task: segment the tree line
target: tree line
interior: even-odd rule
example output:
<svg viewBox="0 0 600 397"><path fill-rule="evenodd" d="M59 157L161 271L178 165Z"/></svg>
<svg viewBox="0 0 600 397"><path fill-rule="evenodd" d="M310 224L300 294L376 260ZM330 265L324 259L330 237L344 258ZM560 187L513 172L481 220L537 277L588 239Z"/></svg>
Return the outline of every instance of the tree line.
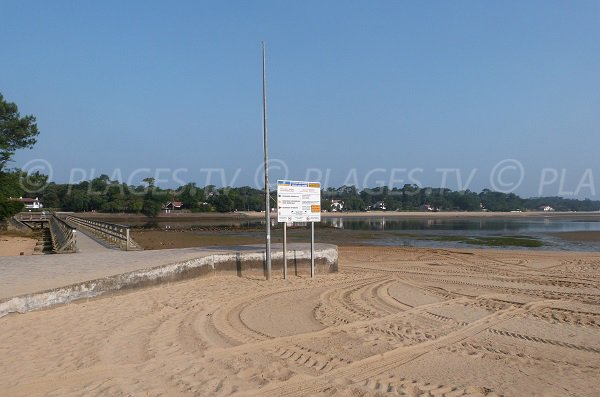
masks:
<svg viewBox="0 0 600 397"><path fill-rule="evenodd" d="M543 206L548 206L557 211L600 211L600 201L572 199L560 197L548 197L522 198L513 193L496 192L486 189L478 193L469 190L461 191L456 191L446 188L420 187L416 185L407 184L400 188L390 188L386 186L359 190L354 186L344 186L337 188L328 188L322 193L323 200L322 207L326 209L331 208L333 200L343 200L343 209L347 211L363 211L373 208L376 203L385 203L386 210L399 211L416 211L420 210L441 211L488 211L497 212L538 210Z"/></svg>
<svg viewBox="0 0 600 397"><path fill-rule="evenodd" d="M155 185L153 178L146 178L143 184L137 186L127 185L118 181L111 181L107 175L102 175L89 181L84 181L77 184L64 184L48 183L43 189L36 193L46 208L80 212L85 211L143 213L151 216L159 212L169 202L181 202L184 209L194 212L230 212L235 210L244 211L259 211L264 210L264 193L260 190L249 187L221 188L219 189L212 185L199 187L194 183L189 183L176 189L164 189Z"/></svg>
<svg viewBox="0 0 600 397"><path fill-rule="evenodd" d="M185 211L198 212L265 211L264 191L247 186L219 188L212 185L201 187L192 182L175 189L165 189L155 186L152 178L145 179L143 184L136 186L127 185L118 181L111 181L106 174L88 181L83 181L77 184L66 184L48 183L44 175L36 175L20 175L26 182L36 193L22 193L29 197L39 197L45 207L58 210L81 212L87 211L108 212L142 213L151 216L156 216L168 202L181 202ZM521 211L538 210L543 206L549 206L558 211L600 211L600 201L570 199L559 197L521 198L517 194L497 192L486 189L478 193L471 191L455 191L445 188L422 188L415 185L405 185L401 188L376 187L359 190L354 186L330 187L322 191L322 209L328 211L336 208L333 202L343 202L342 211L363 211L380 208L383 202L387 211L417 211L421 210L438 211ZM272 207L277 205L277 191L271 191ZM12 175L13 179L18 179L19 175Z"/></svg>
<svg viewBox="0 0 600 397"><path fill-rule="evenodd" d="M16 150L33 147L39 133L37 126L35 117L31 115L21 116L16 104L5 100L0 92L0 221L1 221L19 211L23 208L23 204L9 199L22 192L19 182L23 175L20 171L6 172L6 166L11 160Z"/></svg>

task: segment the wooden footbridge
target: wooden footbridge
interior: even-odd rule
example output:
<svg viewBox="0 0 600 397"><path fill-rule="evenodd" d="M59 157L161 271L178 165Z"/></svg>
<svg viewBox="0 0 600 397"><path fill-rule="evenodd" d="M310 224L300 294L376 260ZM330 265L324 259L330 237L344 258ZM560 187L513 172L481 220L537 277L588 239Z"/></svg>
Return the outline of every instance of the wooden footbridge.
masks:
<svg viewBox="0 0 600 397"><path fill-rule="evenodd" d="M128 251L142 249L130 236L130 226L123 225L82 218L68 213L30 212L24 212L13 217L12 224L21 229L27 229L42 232L42 238L48 240L49 251L56 253L94 252L105 249L116 249Z"/></svg>

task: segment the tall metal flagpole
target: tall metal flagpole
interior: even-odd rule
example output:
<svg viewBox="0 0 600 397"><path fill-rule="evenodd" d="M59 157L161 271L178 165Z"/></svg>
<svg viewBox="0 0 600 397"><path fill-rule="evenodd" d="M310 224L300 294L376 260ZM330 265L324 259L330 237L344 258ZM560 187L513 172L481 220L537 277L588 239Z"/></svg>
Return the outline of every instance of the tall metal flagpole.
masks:
<svg viewBox="0 0 600 397"><path fill-rule="evenodd" d="M263 132L264 154L264 164L265 186L265 210L266 232L266 276L267 280L271 280L271 242L270 219L270 189L268 173L268 139L266 90L266 56L265 43L262 41L262 65L263 83L262 87L263 91Z"/></svg>

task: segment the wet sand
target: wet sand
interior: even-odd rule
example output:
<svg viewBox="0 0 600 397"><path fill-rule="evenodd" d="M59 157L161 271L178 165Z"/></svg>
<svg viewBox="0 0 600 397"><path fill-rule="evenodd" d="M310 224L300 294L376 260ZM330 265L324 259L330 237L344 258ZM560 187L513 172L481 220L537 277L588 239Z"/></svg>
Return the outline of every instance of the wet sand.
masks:
<svg viewBox="0 0 600 397"><path fill-rule="evenodd" d="M575 232L568 232L550 233L554 236L568 241L579 242L596 242L600 243L600 231L579 231Z"/></svg>
<svg viewBox="0 0 600 397"><path fill-rule="evenodd" d="M241 245L264 244L265 238L265 230L256 228L239 228L217 227L213 230L191 230L187 229L161 230L151 230L133 229L131 237L146 250L153 250L169 248L180 248L210 246L224 246ZM383 233L376 231L363 231L345 230L333 228L316 228L315 235L318 242L337 245L364 245L365 242L381 239ZM288 242L310 243L310 229L306 227L288 228ZM273 243L283 243L283 228L273 228L271 237Z"/></svg>
<svg viewBox="0 0 600 397"><path fill-rule="evenodd" d="M178 282L46 310L1 318L0 394L10 396L62 396L66 395L199 396L217 395L362 396L399 395L424 396L596 396L600 386L600 254L584 253L494 250L454 250L377 247L341 247L339 273L305 277L277 278L271 282L249 277L221 276Z"/></svg>

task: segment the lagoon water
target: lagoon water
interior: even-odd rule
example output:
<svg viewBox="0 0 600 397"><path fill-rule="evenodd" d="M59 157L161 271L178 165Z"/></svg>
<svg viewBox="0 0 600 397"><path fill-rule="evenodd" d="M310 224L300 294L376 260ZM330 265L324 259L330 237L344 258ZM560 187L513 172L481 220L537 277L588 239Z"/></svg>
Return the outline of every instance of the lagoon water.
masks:
<svg viewBox="0 0 600 397"><path fill-rule="evenodd" d="M403 219L384 217L354 218L350 217L330 218L323 218L322 223L338 228L353 230L375 230L404 231L408 232L415 231L449 231L495 233L551 233L577 231L600 231L600 213L597 220L587 220L552 218L506 218L502 219L496 218L489 219L483 218L458 219L454 218Z"/></svg>
<svg viewBox="0 0 600 397"><path fill-rule="evenodd" d="M343 217L322 219L324 224L336 228L347 230L381 231L381 238L374 244L428 247L464 247L469 245L461 242L420 240L418 236L463 236L474 237L507 236L532 237L541 240L545 245L539 249L590 251L600 251L600 242L568 241L554 235L555 233L574 232L600 232L600 213L598 216L584 219L572 218L543 217L503 218L437 218L415 219L401 219L382 216L378 217L362 218Z"/></svg>
<svg viewBox="0 0 600 397"><path fill-rule="evenodd" d="M539 249L590 251L600 251L600 242L567 241L553 234L567 232L600 232L600 213L596 214L565 216L480 217L434 217L415 218L408 216L404 218L395 213L391 216L354 217L350 216L336 217L323 217L317 228L332 228L353 231L373 232L369 239L363 242L368 244L412 246L419 247L464 247L470 245L460 242L427 240L418 237L443 236L463 236L472 237L495 236L526 236L540 239L545 245ZM160 221L158 227L165 229L181 229L215 227L231 227L249 230L260 228L264 223L264 219L249 219L245 220L224 218L187 221ZM278 227L277 223L273 220L273 226Z"/></svg>

